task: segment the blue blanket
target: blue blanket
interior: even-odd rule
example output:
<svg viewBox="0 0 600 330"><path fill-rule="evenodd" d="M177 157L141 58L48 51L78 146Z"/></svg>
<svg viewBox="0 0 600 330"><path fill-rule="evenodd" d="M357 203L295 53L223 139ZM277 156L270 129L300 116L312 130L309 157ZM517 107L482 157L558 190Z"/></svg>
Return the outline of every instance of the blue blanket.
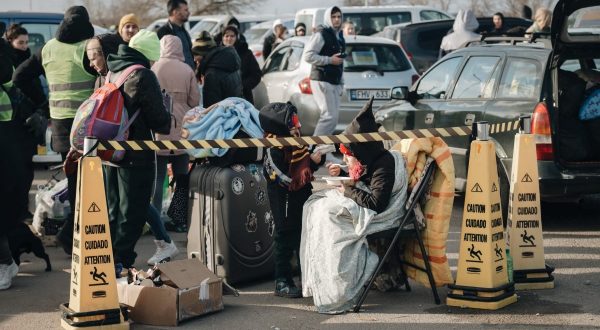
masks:
<svg viewBox="0 0 600 330"><path fill-rule="evenodd" d="M235 97L231 97L217 103L212 109L202 116L198 116L198 121L184 121L183 128L189 132L187 140L200 140L231 139L242 129L253 138L262 138L264 133L260 125L259 116L259 111L250 103L243 99ZM195 158L222 156L226 153L228 149L218 148L204 149L188 150L188 153ZM189 111L197 111L193 109Z"/></svg>

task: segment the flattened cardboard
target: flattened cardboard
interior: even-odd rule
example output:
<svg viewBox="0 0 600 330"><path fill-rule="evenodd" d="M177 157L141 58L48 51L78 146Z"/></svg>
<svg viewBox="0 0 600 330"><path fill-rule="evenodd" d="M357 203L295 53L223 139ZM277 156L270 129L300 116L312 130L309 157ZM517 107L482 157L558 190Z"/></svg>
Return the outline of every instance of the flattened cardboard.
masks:
<svg viewBox="0 0 600 330"><path fill-rule="evenodd" d="M202 281L209 277L209 283L220 281L220 280L215 274L210 271L197 259L187 259L183 260L178 260L166 263L159 264L158 267L161 273L166 275L178 288L190 288L201 285Z"/></svg>

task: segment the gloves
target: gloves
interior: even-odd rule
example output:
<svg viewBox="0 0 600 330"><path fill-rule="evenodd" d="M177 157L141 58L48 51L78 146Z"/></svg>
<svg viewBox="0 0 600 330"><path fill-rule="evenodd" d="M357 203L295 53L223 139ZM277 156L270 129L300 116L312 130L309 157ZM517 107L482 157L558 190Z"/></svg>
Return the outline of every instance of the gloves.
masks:
<svg viewBox="0 0 600 330"><path fill-rule="evenodd" d="M40 145L45 145L45 136L48 124L47 118L46 118L36 111L31 115L27 118L25 120L24 124L29 133L33 136L36 143Z"/></svg>

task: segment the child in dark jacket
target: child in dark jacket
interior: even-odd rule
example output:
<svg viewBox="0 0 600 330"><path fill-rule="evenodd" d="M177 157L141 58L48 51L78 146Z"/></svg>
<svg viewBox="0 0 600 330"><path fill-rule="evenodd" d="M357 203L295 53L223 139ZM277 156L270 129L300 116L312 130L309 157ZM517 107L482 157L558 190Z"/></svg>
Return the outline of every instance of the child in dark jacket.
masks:
<svg viewBox="0 0 600 330"><path fill-rule="evenodd" d="M322 160L321 153L317 152L310 154L306 146L296 146L294 147L274 147L267 149L264 161L264 174L267 181L267 188L271 207L275 222L275 295L290 298L297 298L302 296L301 290L296 286L293 280L291 260L295 252L299 251L302 226L302 213L303 205L312 192L312 186L313 172L317 170ZM267 137L300 137L300 126L297 114L297 109L290 103L271 103L262 108L260 112L260 123Z"/></svg>

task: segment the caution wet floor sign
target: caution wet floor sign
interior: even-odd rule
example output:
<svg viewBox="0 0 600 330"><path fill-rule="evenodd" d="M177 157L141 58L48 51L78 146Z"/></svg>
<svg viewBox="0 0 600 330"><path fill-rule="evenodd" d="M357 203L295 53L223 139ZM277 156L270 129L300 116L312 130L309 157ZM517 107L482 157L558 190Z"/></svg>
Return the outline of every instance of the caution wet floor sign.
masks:
<svg viewBox="0 0 600 330"><path fill-rule="evenodd" d="M70 294L69 304L60 305L63 312L62 327L68 329L101 327L105 329L129 329L128 323L123 321L120 310L116 286L116 280L111 240L101 162L98 157L85 157L80 160L78 180L78 186L73 237Z"/></svg>
<svg viewBox="0 0 600 330"><path fill-rule="evenodd" d="M465 200L460 240L459 260L455 285L449 285L450 291L447 300L447 305L454 306L487 309L497 309L516 301L512 284L508 282L507 265L500 198L494 143L490 141L472 141Z"/></svg>
<svg viewBox="0 0 600 330"><path fill-rule="evenodd" d="M545 266L539 183L534 134L517 134L515 138L511 176L508 223L507 232L508 243L513 259L514 280L516 289L535 289L554 288L552 268Z"/></svg>

